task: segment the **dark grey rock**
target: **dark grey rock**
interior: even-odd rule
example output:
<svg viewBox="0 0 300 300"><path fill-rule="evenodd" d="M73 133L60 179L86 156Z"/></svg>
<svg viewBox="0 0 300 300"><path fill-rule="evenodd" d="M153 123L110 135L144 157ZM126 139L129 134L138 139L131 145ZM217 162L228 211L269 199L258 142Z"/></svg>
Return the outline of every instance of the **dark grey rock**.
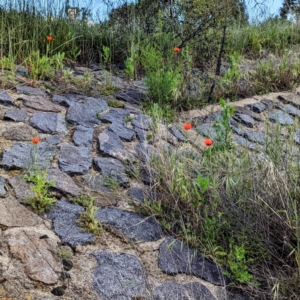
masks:
<svg viewBox="0 0 300 300"><path fill-rule="evenodd" d="M60 146L58 162L59 164L59 168L64 172L70 175L79 175L86 174L90 168L92 164L92 161L90 157L90 151L88 148L84 147L78 147L70 145L65 144Z"/></svg>
<svg viewBox="0 0 300 300"><path fill-rule="evenodd" d="M153 158L156 154L157 152L156 148L155 148L147 143L148 142L144 142L137 145L136 144L135 150L137 154L141 161L146 163L150 163Z"/></svg>
<svg viewBox="0 0 300 300"><path fill-rule="evenodd" d="M204 119L204 123L210 123L215 122L219 119L222 119L222 111L217 111L211 114L207 117Z"/></svg>
<svg viewBox="0 0 300 300"><path fill-rule="evenodd" d="M245 131L239 128L237 124L237 126L234 126L230 125L231 130L235 133L239 135L243 136ZM234 122L236 122L235 120Z"/></svg>
<svg viewBox="0 0 300 300"><path fill-rule="evenodd" d="M44 90L37 88L35 88L27 86L21 85L17 85L16 88L18 94L32 95L39 96L46 96L46 92Z"/></svg>
<svg viewBox="0 0 300 300"><path fill-rule="evenodd" d="M5 178L1 177L0 178L0 197L4 197L6 195L5 182Z"/></svg>
<svg viewBox="0 0 300 300"><path fill-rule="evenodd" d="M206 287L202 284L198 282L191 282L183 285L187 292L190 297L191 300L216 300L216 299L211 293L207 287Z"/></svg>
<svg viewBox="0 0 300 300"><path fill-rule="evenodd" d="M282 102L285 104L290 104L294 106L299 109L300 109L300 99L299 95L291 94L287 94L289 95L283 95L285 96L279 95L277 98Z"/></svg>
<svg viewBox="0 0 300 300"><path fill-rule="evenodd" d="M148 89L147 85L142 81L138 80L134 80L136 81L133 81L133 85L138 89L140 89L144 91L147 91Z"/></svg>
<svg viewBox="0 0 300 300"><path fill-rule="evenodd" d="M196 250L191 249L186 245L182 242L171 237L167 237L164 242L160 245L159 254L159 262L158 260L159 268L168 274L172 275L180 273L184 273L190 275L196 276L216 285L224 285L229 283L228 278L222 274L222 269L214 263L210 261L204 257Z"/></svg>
<svg viewBox="0 0 300 300"><path fill-rule="evenodd" d="M118 135L122 140L130 142L131 141L132 141L135 135L135 134L134 130L131 129L126 127L125 125L119 122L113 122L109 127L108 129Z"/></svg>
<svg viewBox="0 0 300 300"><path fill-rule="evenodd" d="M60 136L56 135L54 135L46 137L46 142L52 145L56 145L60 143L61 142L60 140Z"/></svg>
<svg viewBox="0 0 300 300"><path fill-rule="evenodd" d="M265 144L266 140L266 134L263 132L258 132L246 130L246 131L243 132L244 137L250 141L253 142L261 144Z"/></svg>
<svg viewBox="0 0 300 300"><path fill-rule="evenodd" d="M20 99L23 100L23 106L21 103L21 108L23 108L27 110L27 111L31 113L36 112L55 112L57 113L62 111L61 107L59 105L55 104L41 96L25 95L21 95L16 99Z"/></svg>
<svg viewBox="0 0 300 300"><path fill-rule="evenodd" d="M156 176L155 175L154 170L152 170L149 168L144 167L140 167L139 178L144 184L149 185L154 185Z"/></svg>
<svg viewBox="0 0 300 300"><path fill-rule="evenodd" d="M108 156L110 156L123 161L131 161L135 160L135 158L132 153L124 149L124 146L121 140L118 135L117 135L113 132L109 130L104 130L103 132L99 134L98 138L100 151L103 155Z"/></svg>
<svg viewBox="0 0 300 300"><path fill-rule="evenodd" d="M218 134L214 127L213 126L215 125L207 124L202 124L197 126L196 125L196 129L198 133L204 136L212 139L215 140L218 138Z"/></svg>
<svg viewBox="0 0 300 300"><path fill-rule="evenodd" d="M257 146L246 139L240 136L237 136L235 140L238 144L248 149L252 150L256 150L257 148Z"/></svg>
<svg viewBox="0 0 300 300"><path fill-rule="evenodd" d="M125 169L120 161L117 160L112 158L96 158L95 157L94 162L95 169L99 171L105 177L117 182L120 186L127 187L129 186L129 180L126 174L125 173Z"/></svg>
<svg viewBox="0 0 300 300"><path fill-rule="evenodd" d="M292 118L286 113L281 111L271 111L269 114L269 120L274 123L276 123L278 121L280 125L292 125L294 122Z"/></svg>
<svg viewBox="0 0 300 300"><path fill-rule="evenodd" d="M124 106L124 110L126 110L131 113L134 114L141 114L142 112L142 111L137 105L126 103Z"/></svg>
<svg viewBox="0 0 300 300"><path fill-rule="evenodd" d="M81 103L73 103L69 108L66 117L67 121L72 124L81 125L87 127L93 127L96 125L101 125L101 121L97 118L98 111L93 109L92 107L85 105Z"/></svg>
<svg viewBox="0 0 300 300"><path fill-rule="evenodd" d="M17 66L15 70L15 74L22 77L27 77L28 73L28 68L27 68L23 66Z"/></svg>
<svg viewBox="0 0 300 300"><path fill-rule="evenodd" d="M129 196L141 202L144 202L144 193L142 188L134 187L132 188L130 188L129 192Z"/></svg>
<svg viewBox="0 0 300 300"><path fill-rule="evenodd" d="M14 106L15 104L14 105L14 100L12 98L4 89L0 89L0 105L9 106Z"/></svg>
<svg viewBox="0 0 300 300"><path fill-rule="evenodd" d="M134 132L135 130L137 140L141 143L147 140L147 137L151 135L152 134L148 131L142 129L138 127L134 127Z"/></svg>
<svg viewBox="0 0 300 300"><path fill-rule="evenodd" d="M294 117L300 117L300 110L291 105L276 105L276 108L278 108L290 115Z"/></svg>
<svg viewBox="0 0 300 300"><path fill-rule="evenodd" d="M236 106L234 107L235 109L235 114L243 114L247 115L255 120L260 122L261 120L262 122L262 119L260 115L259 114L252 111L248 108L246 107Z"/></svg>
<svg viewBox="0 0 300 300"><path fill-rule="evenodd" d="M60 287L56 287L51 290L51 293L56 296L63 296L65 292L66 287L64 286L58 286Z"/></svg>
<svg viewBox="0 0 300 300"><path fill-rule="evenodd" d="M102 192L106 192L108 193L112 191L108 180L103 175L98 173L96 174L92 173L94 174L87 174L83 176L83 178L90 189Z"/></svg>
<svg viewBox="0 0 300 300"><path fill-rule="evenodd" d="M85 99L84 97L84 102L83 102L85 106L90 108L94 111L98 113L104 112L105 111L109 108L107 103L104 99L100 98L86 97Z"/></svg>
<svg viewBox="0 0 300 300"><path fill-rule="evenodd" d="M4 119L9 120L11 120L17 122L21 122L25 121L25 120L28 116L28 114L26 110L16 109L9 109L5 111Z"/></svg>
<svg viewBox="0 0 300 300"><path fill-rule="evenodd" d="M233 119L247 126L248 127L249 127L253 128L255 124L255 122L253 118L248 115L244 114L235 114L233 117Z"/></svg>
<svg viewBox="0 0 300 300"><path fill-rule="evenodd" d="M145 99L145 94L140 92L140 91L132 89L128 89L126 90L120 90L115 93L116 99L121 100L127 102L131 104L138 104Z"/></svg>
<svg viewBox="0 0 300 300"><path fill-rule="evenodd" d="M48 112L38 112L31 117L29 122L31 126L35 128L39 131L43 133L54 134L52 133L61 134L65 134L69 131L66 127L66 123L62 115L58 113Z"/></svg>
<svg viewBox="0 0 300 300"><path fill-rule="evenodd" d="M63 270L60 275L60 279L63 281L65 281L67 279L71 278L71 276L68 271Z"/></svg>
<svg viewBox="0 0 300 300"><path fill-rule="evenodd" d="M8 178L8 182L13 189L17 199L21 201L21 202L30 198L34 196L35 195L31 188L30 187L30 183L23 179L21 174L17 176Z"/></svg>
<svg viewBox="0 0 300 300"><path fill-rule="evenodd" d="M141 263L138 258L130 254L123 253L119 254L104 251L100 251L92 255L96 258L99 267L93 271L94 276L93 287L95 290L103 300L129 300L143 296L146 286L146 280L145 271Z"/></svg>
<svg viewBox="0 0 300 300"><path fill-rule="evenodd" d="M75 131L72 139L73 143L77 146L83 146L89 148L93 147L92 146L94 129L93 128L89 128L79 125L75 127Z"/></svg>
<svg viewBox="0 0 300 300"><path fill-rule="evenodd" d="M31 141L31 138L37 135L37 130L26 124L20 123L15 125L10 124L6 130L2 133L3 137L4 137L9 140L26 141Z"/></svg>
<svg viewBox="0 0 300 300"><path fill-rule="evenodd" d="M50 164L50 160L52 159L55 154L55 147L51 146L46 143L38 143L36 149L36 154L35 152L33 144L28 143L24 142L16 142L10 150L4 150L1 164L0 165L2 167L10 169L20 168L27 169L34 167L48 168Z"/></svg>
<svg viewBox="0 0 300 300"><path fill-rule="evenodd" d="M115 122L124 124L124 118L130 114L130 111L123 109L110 109L108 113L104 114L100 114L100 115L99 119L104 123L113 123Z"/></svg>
<svg viewBox="0 0 300 300"><path fill-rule="evenodd" d="M185 142L186 140L186 139L180 130L175 127L175 126L172 125L168 127L168 131L172 134L177 138L179 142Z"/></svg>
<svg viewBox="0 0 300 300"><path fill-rule="evenodd" d="M121 232L126 238L134 240L143 241L155 241L161 238L162 230L160 226L153 217L146 217L134 212L111 208L105 208L97 211L96 216L100 223L104 223L109 225L113 230L117 230Z"/></svg>
<svg viewBox="0 0 300 300"><path fill-rule="evenodd" d="M264 99L260 101L262 102L261 103L265 105L268 110L269 110L273 109L274 105L274 102L272 100L268 99Z"/></svg>
<svg viewBox="0 0 300 300"><path fill-rule="evenodd" d="M296 130L294 138L295 143L300 144L300 129L296 129Z"/></svg>
<svg viewBox="0 0 300 300"><path fill-rule="evenodd" d="M80 189L74 182L72 178L65 173L63 172L58 169L49 169L47 175L47 180L52 180L54 181L54 185L53 187L57 190L58 190L63 194L71 195L74 196L78 196L80 193Z"/></svg>
<svg viewBox="0 0 300 300"><path fill-rule="evenodd" d="M73 264L72 260L66 258L62 258L63 267L65 271L69 271L73 268Z"/></svg>
<svg viewBox="0 0 300 300"><path fill-rule="evenodd" d="M152 295L152 300L190 300L195 298L189 298L187 292L184 288L183 286L176 282L165 282L163 283L157 287L155 289ZM200 298L196 300L200 300L202 298Z"/></svg>
<svg viewBox="0 0 300 300"><path fill-rule="evenodd" d="M60 105L65 107L68 108L73 104L76 103L85 98L86 97L80 94L72 93L67 93L69 94L61 95L53 95L52 100L54 102L60 104Z"/></svg>
<svg viewBox="0 0 300 300"><path fill-rule="evenodd" d="M260 113L267 109L266 105L260 102L258 102L256 103L248 104L247 107L254 112L259 113Z"/></svg>
<svg viewBox="0 0 300 300"><path fill-rule="evenodd" d="M152 124L152 120L150 116L142 114L138 114L132 121L132 125L140 128L146 130L148 130Z"/></svg>
<svg viewBox="0 0 300 300"><path fill-rule="evenodd" d="M67 97L60 95L53 95L52 97L52 101L61 105L61 106L68 107L66 108L70 107L71 104L69 99Z"/></svg>
<svg viewBox="0 0 300 300"><path fill-rule="evenodd" d="M94 242L94 238L93 234L86 232L83 228L79 227L77 221L80 217L80 213L84 213L84 208L78 205L72 204L65 200L58 200L56 204L50 211L47 216L53 223L53 227L54 231L59 237L62 241L62 243L74 248L79 245L85 245Z"/></svg>

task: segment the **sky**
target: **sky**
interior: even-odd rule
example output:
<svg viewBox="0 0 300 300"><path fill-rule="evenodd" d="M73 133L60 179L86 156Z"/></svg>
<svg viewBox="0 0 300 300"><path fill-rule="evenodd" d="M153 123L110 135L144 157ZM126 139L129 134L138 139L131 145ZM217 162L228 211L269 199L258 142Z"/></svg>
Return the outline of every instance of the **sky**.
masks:
<svg viewBox="0 0 300 300"><path fill-rule="evenodd" d="M253 9L253 6L254 2L264 2L265 4L265 11L269 14L278 15L280 7L282 6L283 0L246 0L247 7L250 19L253 20L258 16L260 12L261 14L261 9ZM93 11L94 17L97 10L102 17L108 16L107 15L107 8L105 5L103 0L74 0L74 3L78 3L78 6L81 7L89 6ZM70 0L70 4L72 4L73 0ZM125 0L121 1L117 1L120 2L125 2ZM115 1L111 0L112 4ZM90 3L91 1L91 5L88 5Z"/></svg>

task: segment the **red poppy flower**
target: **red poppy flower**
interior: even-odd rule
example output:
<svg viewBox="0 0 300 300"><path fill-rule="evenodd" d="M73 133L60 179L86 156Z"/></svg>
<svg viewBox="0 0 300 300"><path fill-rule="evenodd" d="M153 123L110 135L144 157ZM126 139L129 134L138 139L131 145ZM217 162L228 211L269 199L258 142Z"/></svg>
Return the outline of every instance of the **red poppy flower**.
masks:
<svg viewBox="0 0 300 300"><path fill-rule="evenodd" d="M49 40L49 42L53 40L52 36L47 36L46 38L48 42Z"/></svg>
<svg viewBox="0 0 300 300"><path fill-rule="evenodd" d="M180 48L179 47L175 47L174 50L175 53L179 53L180 52Z"/></svg>
<svg viewBox="0 0 300 300"><path fill-rule="evenodd" d="M192 124L188 123L186 124L184 124L184 129L186 130L190 130L192 128Z"/></svg>
<svg viewBox="0 0 300 300"><path fill-rule="evenodd" d="M37 137L32 137L31 140L33 144L38 144L39 142L39 138Z"/></svg>
<svg viewBox="0 0 300 300"><path fill-rule="evenodd" d="M212 139L206 139L205 141L204 139L204 144L207 146L211 146L213 143Z"/></svg>

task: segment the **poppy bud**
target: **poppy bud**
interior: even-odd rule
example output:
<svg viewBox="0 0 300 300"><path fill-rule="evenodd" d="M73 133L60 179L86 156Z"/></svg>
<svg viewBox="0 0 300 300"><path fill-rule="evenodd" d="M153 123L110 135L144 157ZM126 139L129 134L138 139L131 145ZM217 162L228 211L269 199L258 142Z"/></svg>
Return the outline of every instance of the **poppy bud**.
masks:
<svg viewBox="0 0 300 300"><path fill-rule="evenodd" d="M204 142L205 145L207 146L211 146L213 143L214 142L210 139L206 139Z"/></svg>
<svg viewBox="0 0 300 300"><path fill-rule="evenodd" d="M186 124L184 124L184 129L186 130L190 130L192 128L192 124L188 123Z"/></svg>
<svg viewBox="0 0 300 300"><path fill-rule="evenodd" d="M33 144L38 144L39 142L39 138L37 137L32 137L31 140Z"/></svg>

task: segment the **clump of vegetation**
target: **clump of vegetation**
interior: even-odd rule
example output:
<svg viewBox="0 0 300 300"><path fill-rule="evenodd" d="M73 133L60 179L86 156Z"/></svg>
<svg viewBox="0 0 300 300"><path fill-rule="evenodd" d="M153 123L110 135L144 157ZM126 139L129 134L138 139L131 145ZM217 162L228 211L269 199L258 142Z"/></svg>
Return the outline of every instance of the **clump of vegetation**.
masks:
<svg viewBox="0 0 300 300"><path fill-rule="evenodd" d="M40 167L39 166L35 172L30 172L24 175L23 178L24 179L32 183L32 185L30 185L31 190L33 191L35 195L25 201L25 204L32 206L33 208L39 212L43 212L47 210L56 202L56 198L52 197L49 193L48 189L54 186L55 182L52 180L48 181L47 178L47 170L42 171Z"/></svg>
<svg viewBox="0 0 300 300"><path fill-rule="evenodd" d="M198 150L202 151L202 155L198 157L182 155L180 151L165 151L161 149L149 166L157 175L157 181L152 187L152 192L160 196L157 201L147 200L140 208L141 212L156 216L168 233L178 236L190 246L196 248L207 257L218 263L228 270L227 274L236 286L242 287L258 298L269 299L273 296L277 299L297 299L300 291L296 283L299 278L299 221L300 211L298 203L299 199L299 165L300 151L295 151L293 138L299 122L288 128L290 136L289 140L281 137L283 128L278 124L270 124L266 134L265 144L261 146L260 151L249 152L240 148L238 152L234 143L228 143L231 133L223 129L229 123L231 113L227 103L223 102L223 116L217 120L216 126L223 128L219 132L219 141L200 146Z"/></svg>
<svg viewBox="0 0 300 300"><path fill-rule="evenodd" d="M116 108L124 108L124 102L116 100L107 100L107 104L111 107Z"/></svg>
<svg viewBox="0 0 300 300"><path fill-rule="evenodd" d="M81 213L79 221L79 224L84 227L87 231L94 234L98 234L102 231L101 226L97 218L96 217L96 213L98 209L98 207L94 205L94 198L88 195L80 194L79 196L75 197L70 197L69 200L74 203L82 206L85 208L85 212Z"/></svg>

